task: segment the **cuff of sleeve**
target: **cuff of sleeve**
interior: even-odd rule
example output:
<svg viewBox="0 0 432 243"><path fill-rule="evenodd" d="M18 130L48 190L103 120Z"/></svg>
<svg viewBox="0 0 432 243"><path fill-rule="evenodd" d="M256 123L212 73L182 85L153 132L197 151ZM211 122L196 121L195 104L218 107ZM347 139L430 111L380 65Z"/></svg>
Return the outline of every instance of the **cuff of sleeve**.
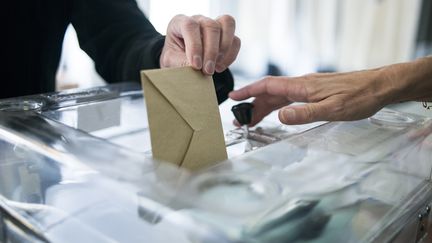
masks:
<svg viewBox="0 0 432 243"><path fill-rule="evenodd" d="M234 79L229 69L227 69L221 73L215 73L213 76L214 83L218 102L218 104L220 104L226 100L228 99L228 94L233 90L234 86Z"/></svg>
<svg viewBox="0 0 432 243"><path fill-rule="evenodd" d="M150 56L154 57L154 58L153 62L155 67L160 68L160 58L164 44L165 40L165 36L161 36L157 38L155 38L155 39L152 45L153 45L152 52L151 50L152 55Z"/></svg>

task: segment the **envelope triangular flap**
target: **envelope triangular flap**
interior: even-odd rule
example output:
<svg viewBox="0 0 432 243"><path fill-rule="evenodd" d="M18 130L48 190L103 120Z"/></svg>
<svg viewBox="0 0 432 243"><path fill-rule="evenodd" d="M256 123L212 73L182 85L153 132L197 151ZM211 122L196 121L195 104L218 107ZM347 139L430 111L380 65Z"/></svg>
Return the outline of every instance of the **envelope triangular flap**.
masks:
<svg viewBox="0 0 432 243"><path fill-rule="evenodd" d="M165 97L178 112L194 130L199 130L205 128L209 120L220 119L219 111L217 105L217 100L215 92L214 85L210 76L205 76L189 67L177 68L167 69L162 72L159 70L154 70L144 71L144 72L152 83Z"/></svg>
<svg viewBox="0 0 432 243"><path fill-rule="evenodd" d="M181 166L193 170L198 169L215 164L216 163L227 159L227 156L225 144L222 133L215 133L215 131L209 130L202 130L200 131L195 131L190 141L189 147L187 151ZM216 139L215 140L215 136L220 138Z"/></svg>
<svg viewBox="0 0 432 243"><path fill-rule="evenodd" d="M145 94L147 106L147 110L149 119L149 126L152 132L150 133L152 146L152 153L154 158L165 161L169 161L179 165L181 164L187 151L190 142L184 143L186 138L189 142L192 137L193 133L192 129L177 112L167 100L144 74L142 74L143 86Z"/></svg>

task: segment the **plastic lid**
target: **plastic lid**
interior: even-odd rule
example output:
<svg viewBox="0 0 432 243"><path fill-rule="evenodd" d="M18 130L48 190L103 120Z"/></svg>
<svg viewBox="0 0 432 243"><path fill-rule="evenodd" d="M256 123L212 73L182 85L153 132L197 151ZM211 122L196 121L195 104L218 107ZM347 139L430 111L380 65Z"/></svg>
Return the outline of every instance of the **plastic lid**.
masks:
<svg viewBox="0 0 432 243"><path fill-rule="evenodd" d="M0 102L0 111L12 112L33 111L38 111L44 106L43 102L34 100L22 100L16 99L18 100L13 99L15 100L7 100Z"/></svg>

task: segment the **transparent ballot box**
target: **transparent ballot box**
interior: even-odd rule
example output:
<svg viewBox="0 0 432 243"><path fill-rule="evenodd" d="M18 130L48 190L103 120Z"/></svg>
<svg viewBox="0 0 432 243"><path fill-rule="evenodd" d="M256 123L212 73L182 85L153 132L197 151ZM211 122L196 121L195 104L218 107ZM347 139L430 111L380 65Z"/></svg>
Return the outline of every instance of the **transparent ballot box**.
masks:
<svg viewBox="0 0 432 243"><path fill-rule="evenodd" d="M430 178L432 163L432 119L385 108L369 119L351 122L318 123L302 126L283 126L271 117L246 133L232 124L231 101L222 104L220 108L229 159L199 171L189 171L152 158L146 111L140 86L133 84L121 84L83 90L77 90L0 100L0 242L252 242L426 242L430 240L432 188Z"/></svg>

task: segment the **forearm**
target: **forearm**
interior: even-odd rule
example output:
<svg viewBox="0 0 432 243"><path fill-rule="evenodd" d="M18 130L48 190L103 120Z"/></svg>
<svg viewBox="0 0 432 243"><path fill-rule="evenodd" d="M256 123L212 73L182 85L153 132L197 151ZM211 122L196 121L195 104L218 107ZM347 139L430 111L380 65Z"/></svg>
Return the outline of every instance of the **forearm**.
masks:
<svg viewBox="0 0 432 243"><path fill-rule="evenodd" d="M394 103L406 101L432 101L432 57L424 57L411 62L391 65L385 67L381 69L388 82L389 89L387 93L388 103Z"/></svg>
<svg viewBox="0 0 432 243"><path fill-rule="evenodd" d="M76 0L74 3L74 8L72 16L72 22L77 32L81 47L95 62L96 69L106 81L111 82L127 81L134 80L139 81L139 73L140 69L159 68L159 55L163 45L163 37L154 28L137 6L135 0L124 0L120 1L114 0Z"/></svg>

